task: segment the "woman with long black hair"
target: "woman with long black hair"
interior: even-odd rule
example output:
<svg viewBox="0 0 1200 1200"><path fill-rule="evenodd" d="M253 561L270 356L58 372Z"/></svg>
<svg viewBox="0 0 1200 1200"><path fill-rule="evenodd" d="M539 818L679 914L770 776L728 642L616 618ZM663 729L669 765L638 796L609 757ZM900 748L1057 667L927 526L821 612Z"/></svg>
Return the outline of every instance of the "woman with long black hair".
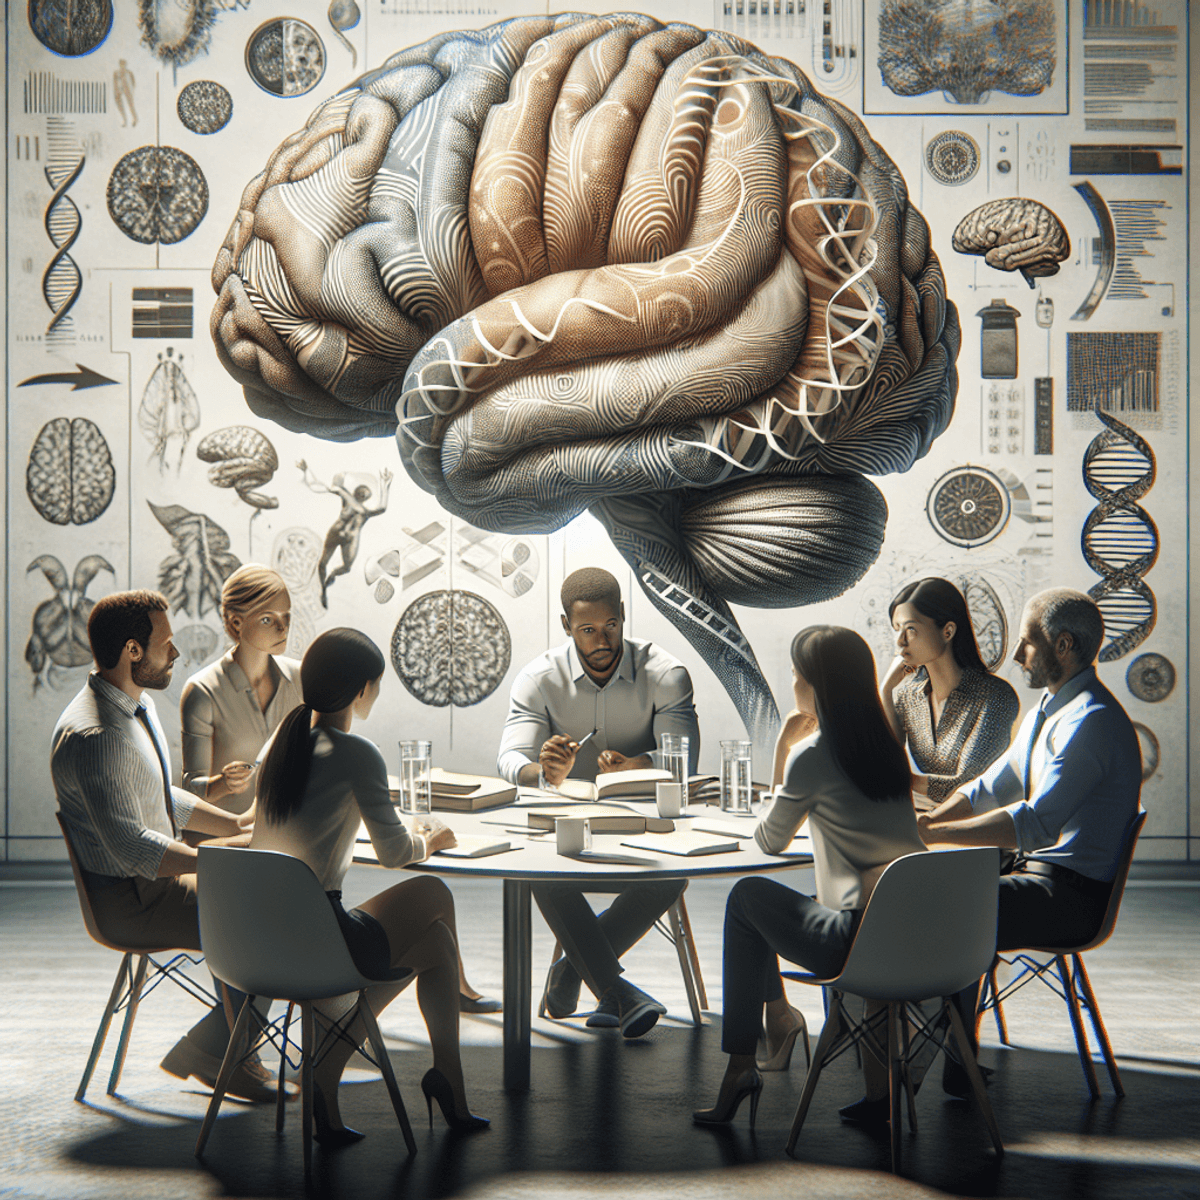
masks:
<svg viewBox="0 0 1200 1200"><path fill-rule="evenodd" d="M366 719L379 694L385 659L372 641L359 631L340 627L320 634L308 647L299 670L304 701L283 720L262 765L258 791L258 815L250 847L284 852L305 861L324 886L355 963L365 976L378 978L391 968L409 966L416 977L418 1001L432 1044L434 1065L420 1082L430 1107L437 1100L448 1123L457 1130L480 1128L489 1123L468 1110L459 1052L459 973L453 898L443 881L427 874L409 878L347 912L341 904L341 883L351 861L360 820L365 823L381 865L401 868L455 843L453 833L440 821L429 817L423 833L410 834L390 800L385 762L374 743L349 731L354 718ZM314 1068L314 1112L318 1140L336 1145L358 1140L361 1135L343 1126L337 1101L338 1085L347 1060L367 1034L359 1019ZM368 989L372 1010L378 1015L409 980ZM321 1006L326 1017L340 1016Z"/></svg>
<svg viewBox="0 0 1200 1200"><path fill-rule="evenodd" d="M897 656L879 686L883 708L898 739L907 746L917 770L912 779L915 804L919 810L932 810L966 782L980 775L1009 747L1013 725L1019 712L1019 700L1011 685L991 674L981 658L965 598L955 585L940 577L927 577L905 585L890 603L889 615L896 638Z"/></svg>
<svg viewBox="0 0 1200 1200"><path fill-rule="evenodd" d="M880 705L873 656L861 637L849 629L823 625L808 627L797 634L791 646L795 705L780 733L775 756L784 760L783 777L756 831L756 841L767 853L782 853L807 819L813 843L817 898L806 896L770 879L750 876L739 881L729 893L725 917L723 963L724 1006L722 1047L730 1057L715 1106L693 1114L700 1124L726 1124L748 1095L752 1124L763 1082L754 1059L765 1007L768 1048L794 1035L795 1013L783 995L777 955L823 977L835 976L843 966L870 894L884 869L899 856L924 850L911 801L908 763Z"/></svg>

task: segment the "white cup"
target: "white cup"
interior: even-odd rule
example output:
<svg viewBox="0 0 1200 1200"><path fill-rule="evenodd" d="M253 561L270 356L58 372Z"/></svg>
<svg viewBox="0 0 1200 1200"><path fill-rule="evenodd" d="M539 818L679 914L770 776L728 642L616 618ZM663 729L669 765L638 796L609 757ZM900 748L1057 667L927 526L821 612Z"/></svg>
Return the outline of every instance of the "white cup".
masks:
<svg viewBox="0 0 1200 1200"><path fill-rule="evenodd" d="M558 855L577 855L591 848L591 835L590 820L582 817L558 817L555 821L556 846Z"/></svg>
<svg viewBox="0 0 1200 1200"><path fill-rule="evenodd" d="M658 782L656 786L656 800L658 817L672 819L679 818L682 814L682 785L674 782Z"/></svg>

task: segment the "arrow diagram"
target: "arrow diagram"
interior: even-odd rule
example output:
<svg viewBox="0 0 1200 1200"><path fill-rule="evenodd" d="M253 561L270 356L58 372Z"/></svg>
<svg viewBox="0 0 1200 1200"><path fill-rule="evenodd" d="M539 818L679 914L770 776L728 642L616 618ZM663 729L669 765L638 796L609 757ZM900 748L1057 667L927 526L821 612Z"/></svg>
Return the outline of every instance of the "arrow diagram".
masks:
<svg viewBox="0 0 1200 1200"><path fill-rule="evenodd" d="M44 384L67 383L72 385L72 391L90 388L98 386L115 385L117 381L104 376L85 367L81 364L77 364L77 372L51 373L34 376L22 382L17 386L21 387Z"/></svg>

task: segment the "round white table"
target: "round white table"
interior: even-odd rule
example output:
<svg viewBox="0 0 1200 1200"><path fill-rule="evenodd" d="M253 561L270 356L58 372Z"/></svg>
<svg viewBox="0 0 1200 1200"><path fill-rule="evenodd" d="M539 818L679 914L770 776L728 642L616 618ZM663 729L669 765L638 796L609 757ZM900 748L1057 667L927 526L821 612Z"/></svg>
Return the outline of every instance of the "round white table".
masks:
<svg viewBox="0 0 1200 1200"><path fill-rule="evenodd" d="M503 1028L504 1086L511 1090L527 1090L530 1085L532 982L531 883L547 881L568 881L586 890L589 883L606 884L665 878L697 878L750 874L812 865L812 847L808 837L797 837L784 855L765 854L751 836L740 839L739 850L687 857L622 846L622 842L637 835L594 833L591 851L564 857L556 852L553 832L530 837L525 809L547 804L545 795L536 800L520 799L515 804L476 813L436 812L456 833L511 841L512 850L477 858L450 857L440 854L409 869L447 876L491 877L503 880ZM737 817L710 807L692 805L676 827L687 830L696 821L715 821L751 832L758 817ZM355 862L377 863L369 843L356 848ZM654 805L625 802L621 803L646 815L654 815Z"/></svg>

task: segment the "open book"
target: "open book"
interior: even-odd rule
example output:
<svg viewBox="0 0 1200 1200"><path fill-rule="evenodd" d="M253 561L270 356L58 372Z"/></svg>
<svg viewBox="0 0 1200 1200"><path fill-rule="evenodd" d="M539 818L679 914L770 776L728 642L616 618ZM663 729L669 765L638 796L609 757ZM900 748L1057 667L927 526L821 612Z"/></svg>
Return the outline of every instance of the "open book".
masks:
<svg viewBox="0 0 1200 1200"><path fill-rule="evenodd" d="M667 854L679 856L694 856L736 851L742 847L737 837L721 837L699 832L678 832L667 834L648 831L645 835L624 839L621 844L632 848L651 851L658 854Z"/></svg>
<svg viewBox="0 0 1200 1200"><path fill-rule="evenodd" d="M601 773L594 782L568 778L556 787L547 790L576 800L593 801L605 801L626 799L641 800L653 800L656 795L656 787L659 782L672 782L674 777L669 771L651 768ZM717 781L710 775L696 775L689 778L689 798L695 798L701 788Z"/></svg>
<svg viewBox="0 0 1200 1200"><path fill-rule="evenodd" d="M574 803L573 804L537 806L526 810L529 828L551 830L555 828L555 819L561 817L588 818L593 833L643 833L648 831L665 834L674 830L675 824L671 819L648 816L617 805Z"/></svg>

